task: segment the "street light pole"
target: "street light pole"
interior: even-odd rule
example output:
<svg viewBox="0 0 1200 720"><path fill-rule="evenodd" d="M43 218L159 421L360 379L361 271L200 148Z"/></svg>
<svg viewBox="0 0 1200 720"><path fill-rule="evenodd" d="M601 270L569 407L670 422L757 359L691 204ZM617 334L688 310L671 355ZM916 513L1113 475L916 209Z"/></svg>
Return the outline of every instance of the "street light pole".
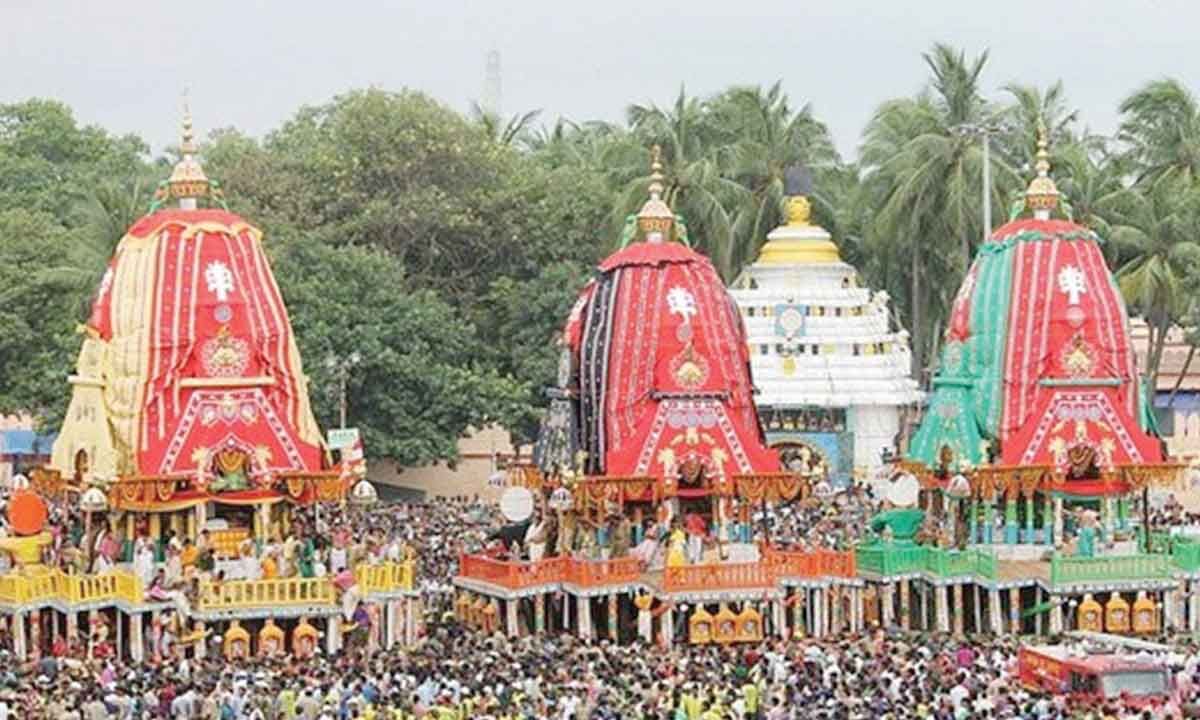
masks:
<svg viewBox="0 0 1200 720"><path fill-rule="evenodd" d="M347 406L346 389L348 377L348 372L344 371L339 374L339 420L341 429L345 429L347 421Z"/></svg>
<svg viewBox="0 0 1200 720"><path fill-rule="evenodd" d="M357 351L353 351L346 358L331 353L326 359L326 368L335 375L338 383L339 423L340 428L345 429L347 425L348 404L347 391L347 385L351 369L361 362L363 356Z"/></svg>
<svg viewBox="0 0 1200 720"><path fill-rule="evenodd" d="M983 224L982 233L984 242L988 241L992 228L992 209L991 202L992 182L990 164L990 137L994 134L1008 131L1008 126L998 123L964 123L950 129L955 134L966 137L979 137L982 142L982 200Z"/></svg>

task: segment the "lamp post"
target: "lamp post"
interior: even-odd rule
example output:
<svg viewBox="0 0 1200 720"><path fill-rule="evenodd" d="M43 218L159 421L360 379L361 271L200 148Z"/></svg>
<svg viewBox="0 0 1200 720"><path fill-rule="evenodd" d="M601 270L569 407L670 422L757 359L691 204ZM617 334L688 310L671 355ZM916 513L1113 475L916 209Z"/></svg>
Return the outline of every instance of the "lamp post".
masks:
<svg viewBox="0 0 1200 720"><path fill-rule="evenodd" d="M979 137L982 141L982 162L983 186L982 190L983 210L983 241L987 241L992 229L990 152L990 136L1007 132L1011 129L1006 124L991 122L982 123L964 123L951 127L951 133L963 137Z"/></svg>
<svg viewBox="0 0 1200 720"><path fill-rule="evenodd" d="M339 428L346 428L347 418L347 385L351 370L362 361L362 356L358 351L354 351L344 357L332 353L325 359L325 366L335 377L338 383L339 417Z"/></svg>

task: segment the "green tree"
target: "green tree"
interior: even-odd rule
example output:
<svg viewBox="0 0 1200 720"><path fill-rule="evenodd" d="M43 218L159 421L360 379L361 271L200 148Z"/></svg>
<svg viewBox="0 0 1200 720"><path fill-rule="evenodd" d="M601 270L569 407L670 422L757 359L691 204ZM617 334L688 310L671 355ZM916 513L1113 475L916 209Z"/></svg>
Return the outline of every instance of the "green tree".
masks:
<svg viewBox="0 0 1200 720"><path fill-rule="evenodd" d="M721 265L723 257L733 257L727 249L733 240L733 218L730 210L746 192L745 188L723 172L721 160L714 149L714 136L705 105L699 98L687 96L682 87L673 105L666 109L653 105L631 105L627 112L628 121L636 136L642 140L645 149L629 174L634 176L626 181L622 199L616 206L612 219L613 237L619 237L617 230L629 213L635 212L646 199L649 182L649 146L658 145L662 148L665 179L663 198L670 207L686 219L693 245L714 259L723 274L728 275L732 269Z"/></svg>
<svg viewBox="0 0 1200 720"><path fill-rule="evenodd" d="M874 188L865 196L877 204L878 213L869 231L869 246L908 257L907 269L890 260L883 264L893 273L902 272L907 289L896 297L912 333L914 373L921 378L926 357L932 357L940 325L955 287L969 263L972 247L983 234L981 223L982 151L978 140L955 131L959 126L989 122L995 114L979 94L980 77L987 60L986 52L970 60L961 52L940 43L923 56L933 76L928 88L916 97L888 101L877 110L866 128L861 155L865 181ZM1003 207L1001 200L1019 184L1019 178L1001 157L992 157L992 206Z"/></svg>
<svg viewBox="0 0 1200 720"><path fill-rule="evenodd" d="M1104 138L1091 137L1052 146L1052 173L1064 200L1069 206L1074 221L1094 231L1102 238L1108 238L1112 232L1106 212L1113 196L1124 190L1122 164L1109 151ZM1110 263L1115 262L1115 258L1109 257Z"/></svg>
<svg viewBox="0 0 1200 720"><path fill-rule="evenodd" d="M0 105L0 210L19 208L49 213L61 222L69 223L79 199L102 182L124 182L144 172L147 146L136 136L115 137L95 126L79 127L69 107L56 101L31 99L20 103Z"/></svg>
<svg viewBox="0 0 1200 720"><path fill-rule="evenodd" d="M1118 265L1116 280L1131 310L1144 314L1149 327L1148 359L1143 371L1146 386L1155 389L1168 329L1185 317L1192 303L1187 279L1200 271L1200 192L1182 175L1166 174L1150 186L1130 188L1116 193L1105 202L1112 224L1109 240L1114 246Z"/></svg>
<svg viewBox="0 0 1200 720"><path fill-rule="evenodd" d="M80 342L76 330L86 316L82 310L89 291L64 280L56 270L69 264L76 234L64 227L48 213L15 209L0 212L0 379L0 413L30 412L41 427L57 428L66 409L70 388L67 378L77 358Z"/></svg>
<svg viewBox="0 0 1200 720"><path fill-rule="evenodd" d="M513 146L525 143L533 131L533 123L541 113L541 109L515 114L506 120L498 114L485 109L477 103L472 103L472 114L473 118L485 135L497 143L504 146Z"/></svg>
<svg viewBox="0 0 1200 720"><path fill-rule="evenodd" d="M495 346L502 354L499 360L500 366L514 377L525 389L523 406L507 427L518 441L529 442L536 438L542 408L546 405L544 388L554 385L561 351L560 333L566 318L587 278L588 268L579 263L563 261L545 267L534 277L524 280L504 276L494 281L489 291L486 301L494 334L506 340Z"/></svg>
<svg viewBox="0 0 1200 720"><path fill-rule="evenodd" d="M1156 182L1164 177L1181 176L1189 183L1194 183L1200 176L1200 102L1192 92L1176 79L1163 79L1150 82L1126 98L1119 107L1123 117L1118 136L1128 147L1128 155L1136 170L1138 182Z"/></svg>
<svg viewBox="0 0 1200 720"><path fill-rule="evenodd" d="M1000 150L1005 153L1011 166L1015 168L1026 168L1025 174L1032 176L1040 127L1045 126L1052 153L1058 148L1073 143L1076 139L1074 128L1079 116L1078 111L1069 108L1064 87L1060 80L1043 90L1034 85L1011 83L1004 85L1003 90L1012 96L1013 102L1001 111L1000 116L1010 127L1010 131L1001 136Z"/></svg>
<svg viewBox="0 0 1200 720"><path fill-rule="evenodd" d="M406 467L457 458L457 441L471 427L482 427L494 421L507 424L520 415L525 388L491 369L474 327L430 290L412 290L398 260L381 248L335 247L314 238L274 239L269 245L273 265L312 384L312 397L318 420L330 427L338 417L337 384L322 361L332 353L343 355L357 349L363 359L348 378L349 417L362 431L367 452L374 457L387 457Z"/></svg>
<svg viewBox="0 0 1200 720"><path fill-rule="evenodd" d="M406 268L414 285L436 289L454 304L461 305L485 292L489 273L502 271L511 249L508 240L495 237L495 214L505 209L497 200L509 201L503 190L512 179L517 156L513 149L500 145L461 115L419 93L372 90L347 93L322 106L304 108L264 142L272 176L242 189L256 194L255 204L271 204L278 191L269 185L276 176L289 193L284 202L293 225L334 246L361 245L385 249Z"/></svg>
<svg viewBox="0 0 1200 720"><path fill-rule="evenodd" d="M738 194L730 240L715 259L728 280L746 264L753 261L768 232L780 224L784 217L784 175L789 167L801 162L811 169L835 167L839 160L827 128L815 118L808 104L794 111L779 81L770 87L734 87L709 101L709 111L713 123L721 127L729 142L721 153L728 175L749 191ZM821 188L816 186L812 200L822 210L832 215L832 209Z"/></svg>

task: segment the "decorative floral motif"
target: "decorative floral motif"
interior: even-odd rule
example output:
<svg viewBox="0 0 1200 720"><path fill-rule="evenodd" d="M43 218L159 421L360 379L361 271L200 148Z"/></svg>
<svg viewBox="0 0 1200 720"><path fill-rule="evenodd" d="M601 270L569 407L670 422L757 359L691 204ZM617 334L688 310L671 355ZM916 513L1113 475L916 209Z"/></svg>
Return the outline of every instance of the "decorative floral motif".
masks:
<svg viewBox="0 0 1200 720"><path fill-rule="evenodd" d="M201 359L204 370L210 377L239 377L244 373L249 364L249 344L244 340L231 336L227 326L222 326L215 337L206 342L201 348Z"/></svg>
<svg viewBox="0 0 1200 720"><path fill-rule="evenodd" d="M777 305L775 309L776 321L776 334L790 340L798 335L803 335L806 321L802 306L793 305Z"/></svg>
<svg viewBox="0 0 1200 720"><path fill-rule="evenodd" d="M1062 357L1062 365L1067 374L1073 378L1081 378L1090 376L1095 365L1095 352L1081 334L1077 334L1064 351Z"/></svg>
<svg viewBox="0 0 1200 720"><path fill-rule="evenodd" d="M681 286L675 286L670 289L667 294L668 309L671 314L676 314L680 315L685 323L690 322L691 317L697 313L697 307L695 299L691 292Z"/></svg>
<svg viewBox="0 0 1200 720"><path fill-rule="evenodd" d="M703 386L709 377L709 367L707 362L702 356L695 352L693 346L689 343L681 352L671 360L671 371L672 375L680 387L687 389L697 389Z"/></svg>

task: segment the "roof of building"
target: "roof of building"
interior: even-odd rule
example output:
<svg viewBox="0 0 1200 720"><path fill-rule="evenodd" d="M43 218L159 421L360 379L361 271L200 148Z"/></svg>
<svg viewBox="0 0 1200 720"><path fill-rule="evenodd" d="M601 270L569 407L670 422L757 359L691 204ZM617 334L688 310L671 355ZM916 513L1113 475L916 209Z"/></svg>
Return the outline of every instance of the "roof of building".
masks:
<svg viewBox="0 0 1200 720"><path fill-rule="evenodd" d="M1181 391L1200 391L1200 356L1193 357L1189 365L1188 358L1191 346L1187 342L1184 329L1173 325L1168 331L1156 385L1158 391L1171 391L1180 378L1180 373L1187 367L1180 386ZM1144 319L1139 317L1130 319L1131 340L1136 354L1138 367L1146 368L1149 340L1149 328Z"/></svg>
<svg viewBox="0 0 1200 720"><path fill-rule="evenodd" d="M8 455L49 455L54 441L57 436L56 433L42 434L30 429L9 429L0 431L0 453Z"/></svg>

